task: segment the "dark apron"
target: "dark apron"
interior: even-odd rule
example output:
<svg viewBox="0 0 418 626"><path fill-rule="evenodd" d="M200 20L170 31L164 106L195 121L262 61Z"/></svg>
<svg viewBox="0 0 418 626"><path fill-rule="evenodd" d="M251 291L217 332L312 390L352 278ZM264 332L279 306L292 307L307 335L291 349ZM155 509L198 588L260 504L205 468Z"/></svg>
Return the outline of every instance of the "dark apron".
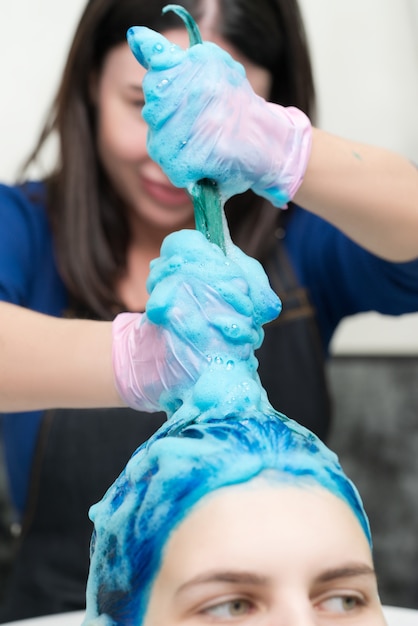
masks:
<svg viewBox="0 0 418 626"><path fill-rule="evenodd" d="M329 430L331 409L326 377L324 352L315 316L315 311L310 302L306 289L300 287L289 261L283 243L279 241L264 266L272 287L281 298L283 307L278 319L265 326L265 337L262 346L256 353L259 363L258 371L263 385L267 392L270 402L274 408L307 427L325 441Z"/></svg>
<svg viewBox="0 0 418 626"><path fill-rule="evenodd" d="M5 606L0 611L0 623L40 615L85 609L85 591L89 562L89 545L92 529L88 516L89 506L98 501L122 470L133 451L165 421L165 415L139 413L129 409L109 410L59 410L46 412L42 424L32 473L29 499L19 548ZM257 353L260 377L272 404L276 409L299 421L324 438L328 427L330 410L324 371L323 354L313 311L305 291L299 287L287 259L283 245L279 241L265 266L272 286L282 299L283 310L278 320L266 326L264 343Z"/></svg>
<svg viewBox="0 0 418 626"><path fill-rule="evenodd" d="M163 413L151 414L141 413L128 409L111 409L106 410L56 410L46 412L42 422L32 471L29 498L16 559L6 594L6 600L0 610L0 623L37 616L84 609L86 584L89 562L89 544L93 526L88 517L88 508L100 499L122 470L133 451L167 419Z"/></svg>

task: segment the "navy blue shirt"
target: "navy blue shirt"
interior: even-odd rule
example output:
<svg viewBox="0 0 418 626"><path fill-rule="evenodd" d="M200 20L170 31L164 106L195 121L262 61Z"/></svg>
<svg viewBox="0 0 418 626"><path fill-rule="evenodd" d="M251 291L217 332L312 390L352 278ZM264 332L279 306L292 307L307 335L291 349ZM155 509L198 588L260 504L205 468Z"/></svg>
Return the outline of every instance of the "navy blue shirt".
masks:
<svg viewBox="0 0 418 626"><path fill-rule="evenodd" d="M364 250L327 222L300 208L296 208L290 216L286 226L285 243L291 262L301 285L307 288L316 311L318 324L325 353L337 325L345 317L360 312L374 310L385 314L396 315L418 311L418 260L405 263L388 262ZM67 305L68 295L57 269L50 228L46 214L43 195L44 191L41 183L30 183L23 188L0 185L0 299L37 311L59 317L63 315ZM3 436L11 493L18 511L22 512L25 506L30 470L42 412L2 414Z"/></svg>
<svg viewBox="0 0 418 626"><path fill-rule="evenodd" d="M67 305L67 291L58 273L53 250L51 231L46 214L43 199L43 186L37 183L26 185L24 189L0 185L0 300L5 301L43 313L61 317ZM2 433L11 494L18 511L22 512L25 506L29 475L42 411L2 414ZM29 352L26 358L32 358Z"/></svg>

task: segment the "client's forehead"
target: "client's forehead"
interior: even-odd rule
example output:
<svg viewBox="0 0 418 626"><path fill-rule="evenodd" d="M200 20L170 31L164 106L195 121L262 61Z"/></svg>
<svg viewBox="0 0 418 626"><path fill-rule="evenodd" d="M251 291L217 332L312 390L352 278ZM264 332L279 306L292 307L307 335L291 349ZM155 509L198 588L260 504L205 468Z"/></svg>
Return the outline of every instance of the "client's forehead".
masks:
<svg viewBox="0 0 418 626"><path fill-rule="evenodd" d="M180 587L188 581L211 572L248 572L270 581L286 576L316 577L325 569L330 570L355 562L372 568L372 556L366 537L357 519L348 505L338 497L318 486L298 486L259 479L255 479L243 484L221 488L204 497L188 514L172 533L164 549L164 557L155 585L175 584Z"/></svg>

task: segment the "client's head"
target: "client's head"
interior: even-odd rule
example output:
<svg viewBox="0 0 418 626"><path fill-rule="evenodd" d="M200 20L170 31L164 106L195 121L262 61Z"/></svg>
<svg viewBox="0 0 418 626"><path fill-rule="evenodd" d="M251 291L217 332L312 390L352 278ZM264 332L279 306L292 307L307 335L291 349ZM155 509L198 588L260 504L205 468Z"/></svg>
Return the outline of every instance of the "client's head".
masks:
<svg viewBox="0 0 418 626"><path fill-rule="evenodd" d="M92 509L95 531L92 544L92 558L87 594L87 614L85 624L139 625L221 623L238 620L240 624L259 624L263 615L278 614L276 623L297 624L327 624L338 618L351 619L350 624L383 625L372 562L369 526L357 491L343 472L335 455L307 430L277 413L256 411L247 416L208 419L191 424L167 424L134 454L122 474L100 503Z"/></svg>

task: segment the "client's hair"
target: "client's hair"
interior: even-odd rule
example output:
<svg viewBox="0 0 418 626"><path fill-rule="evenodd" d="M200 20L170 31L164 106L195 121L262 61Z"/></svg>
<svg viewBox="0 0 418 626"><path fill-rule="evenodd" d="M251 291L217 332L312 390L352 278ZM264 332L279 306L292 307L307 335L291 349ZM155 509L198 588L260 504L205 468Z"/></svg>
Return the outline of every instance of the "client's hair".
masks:
<svg viewBox="0 0 418 626"><path fill-rule="evenodd" d="M222 487L244 483L268 471L269 480L303 486L318 485L328 490L346 502L354 513L371 543L368 521L356 488L345 475L336 456L315 436L302 426L267 407L267 411L253 411L249 416L212 417L190 424L167 423L146 443L137 450L118 479L108 491L103 500L91 508L91 517L96 526L92 541L91 567L87 593L87 614L85 624L139 625L143 621L153 583L162 563L164 548L172 532L202 498Z"/></svg>

